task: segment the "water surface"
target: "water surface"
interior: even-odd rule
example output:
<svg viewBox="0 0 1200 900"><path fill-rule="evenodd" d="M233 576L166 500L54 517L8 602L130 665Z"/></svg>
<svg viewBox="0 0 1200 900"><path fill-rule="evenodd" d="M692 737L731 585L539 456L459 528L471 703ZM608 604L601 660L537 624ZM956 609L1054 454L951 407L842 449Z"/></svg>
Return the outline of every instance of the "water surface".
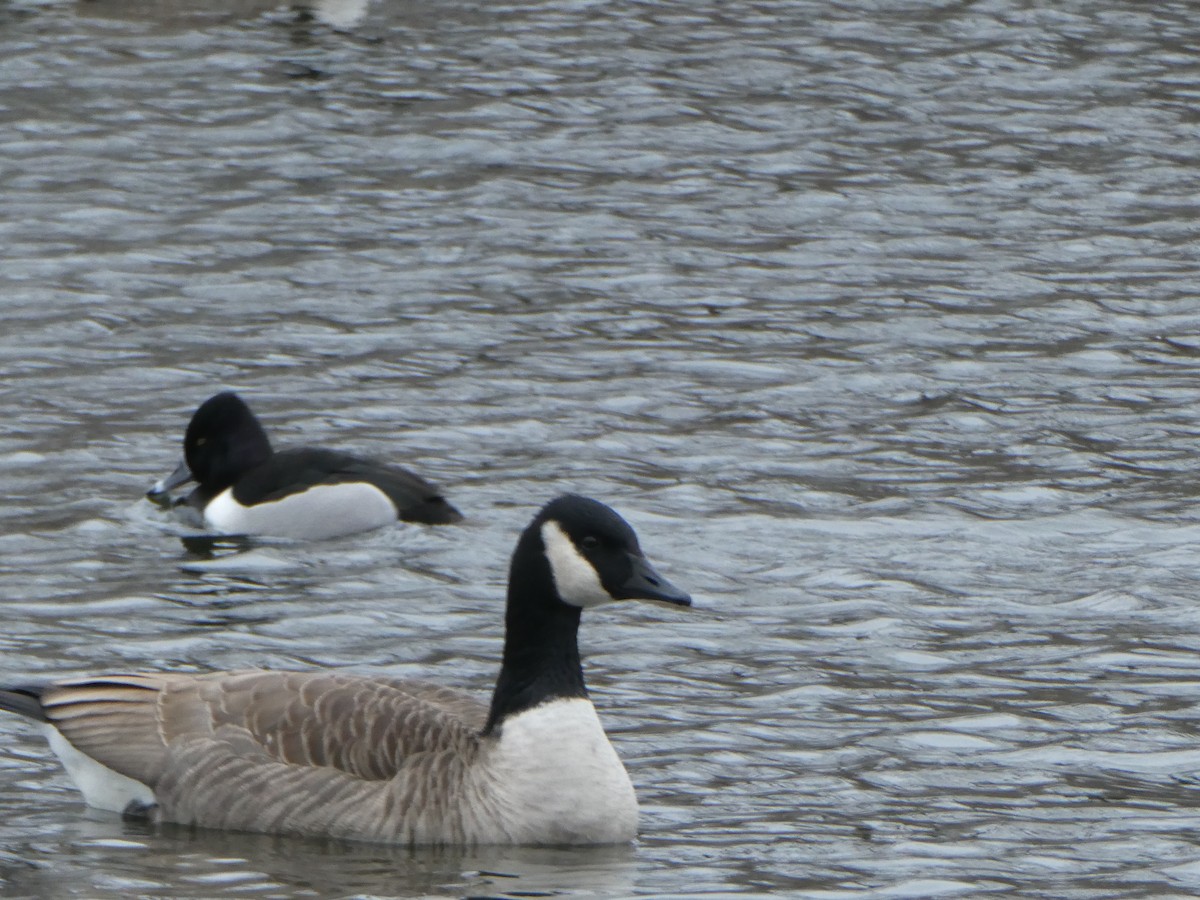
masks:
<svg viewBox="0 0 1200 900"><path fill-rule="evenodd" d="M1 416L3 668L19 679L127 668L336 667L433 677L487 694L495 674L506 561L518 531L542 502L567 489L598 496L627 515L663 572L700 601L691 612L630 604L589 613L581 636L591 691L643 802L642 837L634 848L407 851L135 826L84 809L37 734L12 717L0 719L0 890L7 896L465 896L1168 897L1200 892L1197 440L1200 316L1196 303L1198 26L1189 4L769 2L328 3L313 11L240 0L206 3L12 2L0 9ZM220 387L243 391L279 444L320 443L401 461L441 484L470 519L457 529L395 529L309 546L270 541L198 554L179 541L188 532L140 497L176 460L190 411Z"/></svg>

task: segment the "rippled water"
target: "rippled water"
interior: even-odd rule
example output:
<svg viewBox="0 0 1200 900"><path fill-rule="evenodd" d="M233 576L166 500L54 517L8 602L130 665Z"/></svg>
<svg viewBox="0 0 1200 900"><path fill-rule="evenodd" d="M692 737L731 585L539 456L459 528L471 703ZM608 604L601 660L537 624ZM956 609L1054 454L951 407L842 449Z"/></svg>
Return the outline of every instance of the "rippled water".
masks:
<svg viewBox="0 0 1200 900"><path fill-rule="evenodd" d="M599 496L627 514L662 571L701 601L691 612L630 605L589 614L581 636L592 693L643 800L643 838L632 849L421 852L141 827L85 810L37 735L13 717L0 718L0 891L6 896L802 895L812 897L1188 897L1200 892L1200 502L1200 306L1194 298L1200 179L1200 26L1189 3L771 2L330 3L308 12L251 0L196 4L83 0L0 6L1 380L3 668L16 678L136 667L339 666L436 677L487 693L495 673L506 555L535 506L566 488ZM140 493L175 463L187 415L219 386L242 390L280 443L322 443L403 461L440 483L471 519L454 529L396 529L310 546L266 542L202 555Z"/></svg>

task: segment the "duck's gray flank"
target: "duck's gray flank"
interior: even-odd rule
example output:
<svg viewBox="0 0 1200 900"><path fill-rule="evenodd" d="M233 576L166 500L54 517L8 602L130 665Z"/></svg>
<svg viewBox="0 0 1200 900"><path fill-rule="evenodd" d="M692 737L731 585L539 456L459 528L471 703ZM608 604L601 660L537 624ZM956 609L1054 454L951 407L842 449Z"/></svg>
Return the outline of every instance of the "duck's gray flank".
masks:
<svg viewBox="0 0 1200 900"><path fill-rule="evenodd" d="M628 524L595 500L569 495L547 504L521 536L510 569L503 661L490 707L458 690L416 681L328 672L266 672L108 675L0 691L0 707L39 721L90 804L122 812L137 808L159 820L214 827L413 844L604 843L629 841L636 835L637 807L632 785L586 694L575 635L582 607L594 604L596 584L612 599L648 599L686 605L690 599L649 567ZM570 544L550 551L545 542L549 523ZM592 583L581 585L581 564L595 574Z"/></svg>

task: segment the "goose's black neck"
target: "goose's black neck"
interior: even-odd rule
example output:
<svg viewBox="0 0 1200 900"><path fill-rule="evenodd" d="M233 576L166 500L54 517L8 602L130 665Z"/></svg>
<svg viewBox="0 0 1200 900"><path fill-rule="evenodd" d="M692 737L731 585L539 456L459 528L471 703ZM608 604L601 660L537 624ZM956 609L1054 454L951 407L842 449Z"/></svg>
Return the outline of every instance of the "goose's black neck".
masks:
<svg viewBox="0 0 1200 900"><path fill-rule="evenodd" d="M502 665L493 695L491 708L484 734L489 734L502 725L505 718L554 699L587 697L577 641L581 609L563 602L559 599L539 528L537 522L522 535L511 561L505 621L505 638Z"/></svg>

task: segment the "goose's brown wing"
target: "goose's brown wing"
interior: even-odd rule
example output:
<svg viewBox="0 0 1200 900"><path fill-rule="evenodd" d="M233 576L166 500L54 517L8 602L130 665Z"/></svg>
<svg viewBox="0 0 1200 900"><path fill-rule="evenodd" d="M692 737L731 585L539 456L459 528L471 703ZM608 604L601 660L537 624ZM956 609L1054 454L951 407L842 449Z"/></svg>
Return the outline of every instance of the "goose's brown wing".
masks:
<svg viewBox="0 0 1200 900"><path fill-rule="evenodd" d="M328 673L253 672L193 676L148 674L107 676L59 682L40 691L41 713L76 748L111 769L154 787L171 760L170 748L198 740L232 741L256 758L303 768L333 769L367 781L391 779L406 760L423 753L468 753L486 719L486 707L459 691L419 682Z"/></svg>

